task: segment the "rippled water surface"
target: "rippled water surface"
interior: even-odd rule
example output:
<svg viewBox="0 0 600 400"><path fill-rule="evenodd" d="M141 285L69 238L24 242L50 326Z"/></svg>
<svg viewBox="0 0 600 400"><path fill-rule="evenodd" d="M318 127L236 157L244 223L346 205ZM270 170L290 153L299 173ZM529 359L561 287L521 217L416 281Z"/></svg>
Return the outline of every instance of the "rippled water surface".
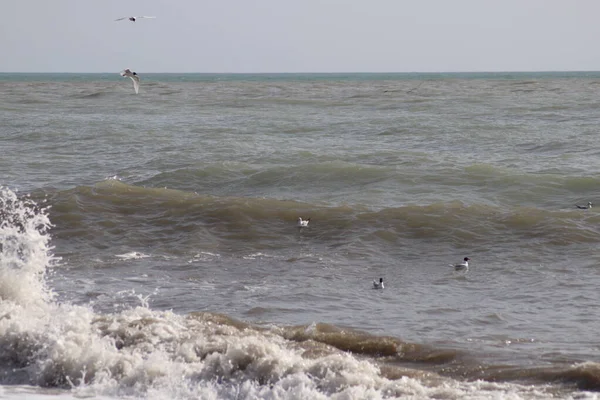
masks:
<svg viewBox="0 0 600 400"><path fill-rule="evenodd" d="M25 395L166 398L524 398L596 398L600 385L599 297L600 277L598 193L600 73L528 74L142 75L140 93L135 95L130 80L110 75L0 74L0 173L2 189L0 237L0 283L1 399ZM448 265L470 257L469 270L457 271ZM307 228L296 228L297 216L312 218ZM384 278L385 290L372 290L372 279ZM591 209L575 208L592 201Z"/></svg>

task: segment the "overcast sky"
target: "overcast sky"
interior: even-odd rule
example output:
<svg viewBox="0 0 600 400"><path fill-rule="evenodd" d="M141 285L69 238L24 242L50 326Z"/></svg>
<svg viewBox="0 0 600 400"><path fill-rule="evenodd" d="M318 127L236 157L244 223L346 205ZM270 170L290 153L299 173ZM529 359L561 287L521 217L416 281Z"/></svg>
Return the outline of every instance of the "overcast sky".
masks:
<svg viewBox="0 0 600 400"><path fill-rule="evenodd" d="M600 0L227 0L0 0L0 72L114 72L127 67L144 72L410 72L600 70ZM129 15L150 15L158 18L134 22L113 20Z"/></svg>

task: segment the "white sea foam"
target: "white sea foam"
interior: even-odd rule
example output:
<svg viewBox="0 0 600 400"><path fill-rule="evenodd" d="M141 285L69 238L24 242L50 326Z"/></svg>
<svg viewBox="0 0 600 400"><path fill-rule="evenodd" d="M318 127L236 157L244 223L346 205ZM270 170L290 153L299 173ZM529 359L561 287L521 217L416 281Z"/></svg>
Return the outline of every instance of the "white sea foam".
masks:
<svg viewBox="0 0 600 400"><path fill-rule="evenodd" d="M13 301L20 304L41 303L50 301L54 295L44 284L45 275L57 260L52 254L49 243L50 237L47 232L51 225L44 209L39 207L29 198L18 198L16 194L8 189L0 187L0 298L4 301Z"/></svg>
<svg viewBox="0 0 600 400"><path fill-rule="evenodd" d="M0 298L0 384L0 397L14 399L26 397L34 399L109 398L188 399L368 399L397 398L427 399L432 398L459 399L540 399L550 397L544 388L505 383L463 382L433 374L413 371L398 379L388 379L377 361L354 356L323 344L291 341L283 338L276 330L257 330L214 314L179 315L169 311L155 311L149 308L147 297L138 297L140 304L112 313L97 313L89 306L56 302L44 279L46 271L56 262L49 246L49 222L42 209L37 212L27 200L19 200L13 193L5 189L1 191L3 209L20 218L13 224L10 218L0 226ZM578 392L578 399L589 394Z"/></svg>
<svg viewBox="0 0 600 400"><path fill-rule="evenodd" d="M190 263L202 261L212 260L221 256L218 254L205 251L202 251L195 255L194 255L192 259L187 262Z"/></svg>
<svg viewBox="0 0 600 400"><path fill-rule="evenodd" d="M116 255L116 257L126 260L137 259L147 258L151 256L140 252L138 252L132 251L134 252L130 252Z"/></svg>

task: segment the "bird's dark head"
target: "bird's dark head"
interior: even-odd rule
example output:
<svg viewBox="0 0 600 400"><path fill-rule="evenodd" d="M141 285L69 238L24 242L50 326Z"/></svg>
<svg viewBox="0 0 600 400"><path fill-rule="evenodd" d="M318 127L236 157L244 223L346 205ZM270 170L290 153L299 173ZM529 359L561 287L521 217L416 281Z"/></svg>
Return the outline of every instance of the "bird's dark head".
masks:
<svg viewBox="0 0 600 400"><path fill-rule="evenodd" d="M466 257L464 259L465 262L470 260L470 258Z"/></svg>
<svg viewBox="0 0 600 400"><path fill-rule="evenodd" d="M135 72L133 72L133 75L137 75L137 73Z"/></svg>
<svg viewBox="0 0 600 400"><path fill-rule="evenodd" d="M383 278L380 278L379 282L382 283L383 282Z"/></svg>

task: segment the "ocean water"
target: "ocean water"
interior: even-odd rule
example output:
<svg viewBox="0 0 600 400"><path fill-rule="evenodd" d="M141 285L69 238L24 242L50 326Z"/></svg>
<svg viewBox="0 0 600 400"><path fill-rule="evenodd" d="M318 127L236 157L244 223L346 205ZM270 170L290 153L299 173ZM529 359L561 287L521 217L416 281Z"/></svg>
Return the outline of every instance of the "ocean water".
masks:
<svg viewBox="0 0 600 400"><path fill-rule="evenodd" d="M388 74L141 74L140 94L134 94L131 81L116 74L0 74L0 399L144 398L159 399L596 399L600 390L600 253L600 216L594 204L600 203L600 72L572 73ZM449 266L465 258L472 260L467 271ZM312 218L307 228L296 227L297 217ZM385 290L373 290L372 280L384 278ZM575 208L591 200L592 209Z"/></svg>

